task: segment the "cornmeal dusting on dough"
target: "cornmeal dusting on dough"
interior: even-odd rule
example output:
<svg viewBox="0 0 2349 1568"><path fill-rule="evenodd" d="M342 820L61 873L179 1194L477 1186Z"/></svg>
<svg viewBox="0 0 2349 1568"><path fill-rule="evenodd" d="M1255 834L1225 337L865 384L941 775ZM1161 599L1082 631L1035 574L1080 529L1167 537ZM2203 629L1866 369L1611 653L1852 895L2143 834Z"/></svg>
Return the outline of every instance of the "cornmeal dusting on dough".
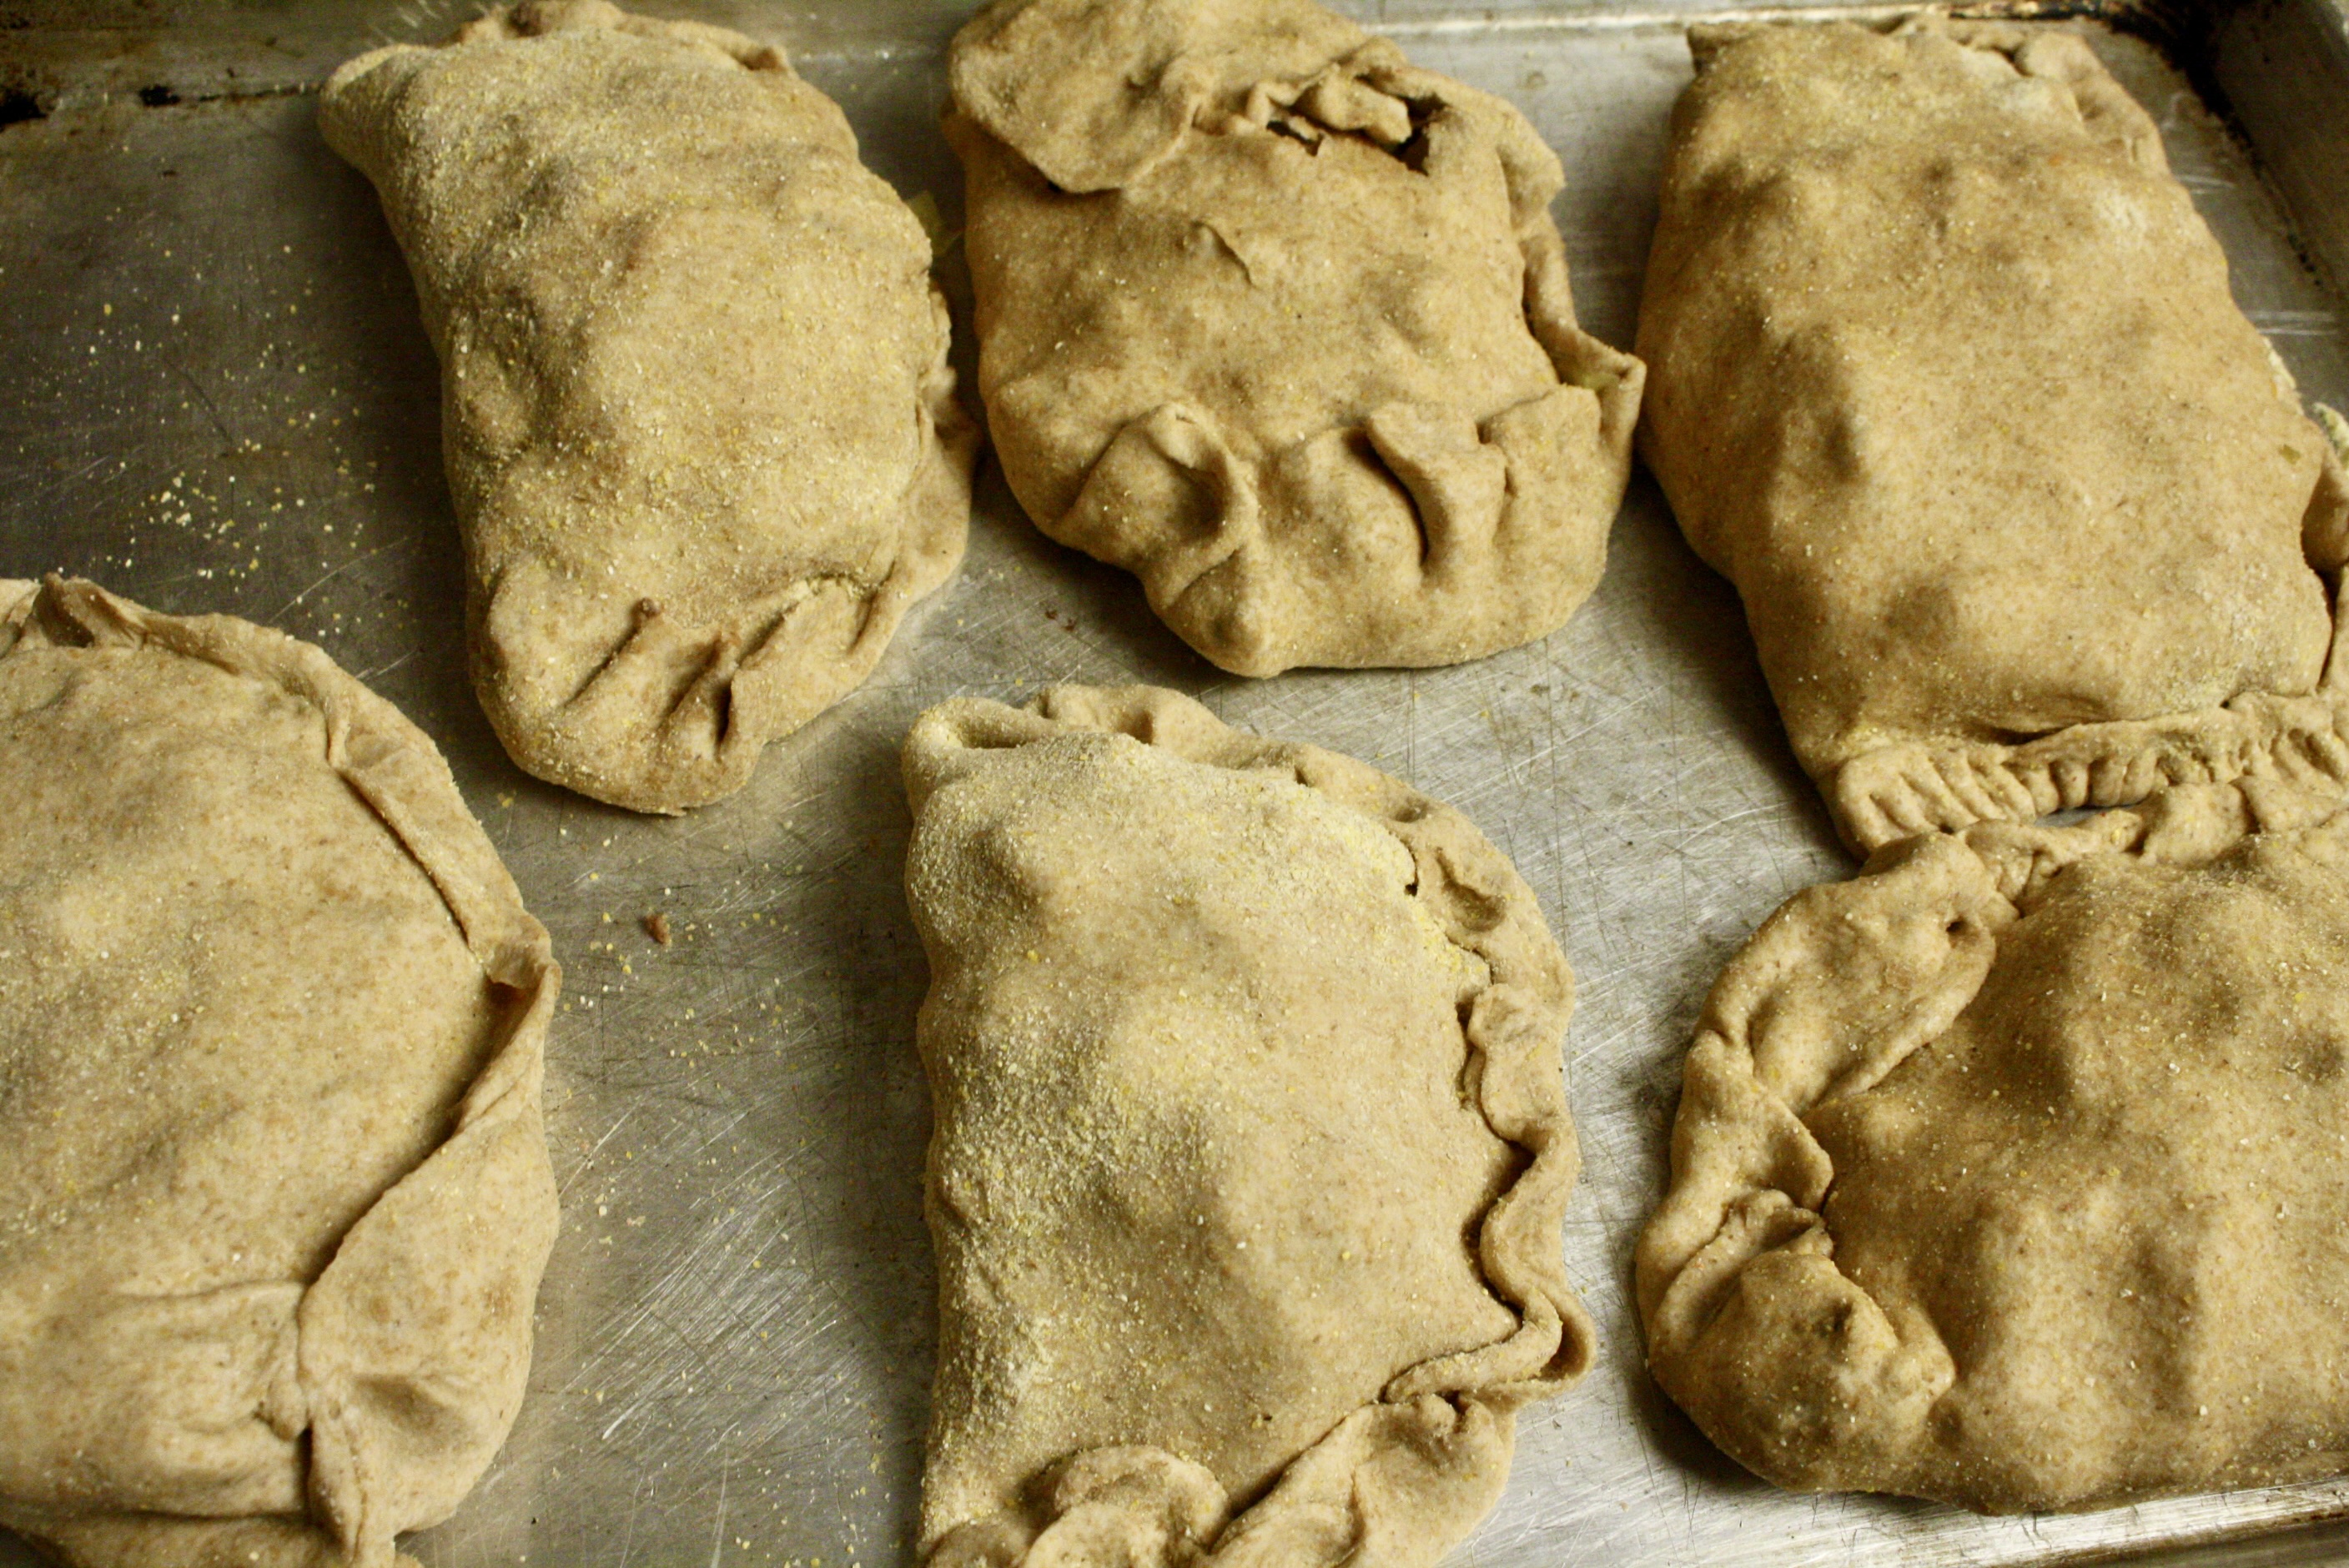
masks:
<svg viewBox="0 0 2349 1568"><path fill-rule="evenodd" d="M941 1348L924 1494L923 1552L931 1567L1174 1568L1196 1563L1431 1563L1489 1509L1506 1479L1516 1407L1577 1377L1590 1357L1590 1327L1562 1278L1557 1225L1576 1164L1558 1057L1571 979L1521 880L1463 818L1356 761L1235 732L1171 692L1060 688L1026 712L964 699L926 714L906 742L906 775L916 814L907 891L934 971L918 1032L936 1110L927 1208L941 1262Z"/></svg>
<svg viewBox="0 0 2349 1568"><path fill-rule="evenodd" d="M409 262L442 368L446 456L469 563L468 613L474 686L505 747L527 770L605 800L644 810L678 811L740 789L763 747L836 701L871 671L910 604L945 581L963 552L976 433L953 399L947 307L929 278L930 242L912 211L861 164L845 119L771 47L719 28L630 16L598 0L533 0L471 23L442 48L395 46L347 63L326 87L320 111L326 139L373 179Z"/></svg>
<svg viewBox="0 0 2349 1568"><path fill-rule="evenodd" d="M1673 1142L1673 1186L1637 1249L1637 1295L1657 1378L1717 1443L1765 1478L1794 1489L1894 1491L1996 1511L2102 1507L2145 1495L2280 1483L2349 1471L2349 816L2339 793L2255 783L2184 788L2071 829L1988 827L1912 839L1853 881L1798 894L1764 924L1716 985L1691 1051Z"/></svg>

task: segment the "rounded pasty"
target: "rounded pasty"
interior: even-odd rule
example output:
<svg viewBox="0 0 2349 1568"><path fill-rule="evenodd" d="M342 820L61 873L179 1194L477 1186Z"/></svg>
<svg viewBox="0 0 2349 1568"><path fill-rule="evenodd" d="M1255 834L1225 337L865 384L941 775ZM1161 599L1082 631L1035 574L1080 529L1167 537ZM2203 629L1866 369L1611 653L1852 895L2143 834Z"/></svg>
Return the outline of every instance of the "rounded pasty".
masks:
<svg viewBox="0 0 2349 1568"><path fill-rule="evenodd" d="M947 579L965 546L975 432L952 398L947 307L929 280L930 245L912 211L860 163L846 119L771 47L714 26L630 16L598 0L529 0L467 25L446 47L390 46L347 62L325 87L319 113L327 140L372 179L409 265L443 374L444 456L468 558L468 618L474 687L509 753L533 774L640 811L679 811L740 789L763 748L833 704L870 673L911 603Z"/></svg>
<svg viewBox="0 0 2349 1568"><path fill-rule="evenodd" d="M1564 181L1558 161L1514 107L1406 62L1400 50L1309 0L999 0L968 23L952 46L947 134L965 164L981 393L1010 488L1045 533L1140 576L1153 608L1179 636L1226 670L1266 676L1296 665L1436 665L1473 659L1554 632L1594 588L1628 474L1643 368L1576 327L1562 243L1547 209Z"/></svg>
<svg viewBox="0 0 2349 1568"><path fill-rule="evenodd" d="M1485 1514L1506 1484L1517 1407L1565 1386L1589 1364L1593 1331L1563 1276L1560 1222L1578 1161L1560 1069L1571 977L1524 882L1465 818L1355 760L1230 729L1186 697L1141 687L1049 692L1029 711L961 699L924 715L905 749L916 820L906 884L933 974L918 1031L936 1109L927 1202L941 1272L941 1338L920 1534L929 1568L1392 1568L1432 1563Z"/></svg>
<svg viewBox="0 0 2349 1568"><path fill-rule="evenodd" d="M1802 892L1768 920L1716 984L1690 1054L1673 1140L1671 1189L1637 1249L1637 1291L1654 1375L1710 1437L1749 1469L1790 1489L1899 1491L1995 1511L2088 1508L2156 1493L2269 1484L2349 1471L2349 813L2331 796L2256 781L2189 787L2068 829L1986 825L1887 848L1856 880Z"/></svg>
<svg viewBox="0 0 2349 1568"><path fill-rule="evenodd" d="M492 1459L514 1418L529 1366L533 1304L557 1218L538 1107L543 1042L559 978L547 943L425 736L307 645L233 618L157 615L82 583L0 586L0 1519L82 1568L234 1563L273 1568L387 1568L395 1534L449 1516Z"/></svg>

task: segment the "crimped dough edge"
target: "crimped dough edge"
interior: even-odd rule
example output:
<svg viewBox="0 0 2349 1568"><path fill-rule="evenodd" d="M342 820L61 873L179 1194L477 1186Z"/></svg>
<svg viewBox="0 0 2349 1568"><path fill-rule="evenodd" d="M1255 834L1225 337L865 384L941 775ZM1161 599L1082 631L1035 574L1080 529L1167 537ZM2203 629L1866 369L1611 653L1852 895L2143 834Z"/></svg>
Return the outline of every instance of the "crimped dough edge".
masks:
<svg viewBox="0 0 2349 1568"><path fill-rule="evenodd" d="M2303 526L2303 548L2311 568L2323 579L2333 605L2332 642L2317 689L2303 697L2251 691L2203 712L2077 725L2017 744L1987 744L1937 738L1905 741L1867 751L1837 766L1826 784L1831 811L1845 840L1865 854L1919 832L1962 830L1981 822L2028 822L2060 810L2128 806L2172 788L2247 780L2279 781L2322 791L2349 791L2349 476L2342 456L2349 448L2349 422L2321 403L2310 411L2324 439L2324 462Z"/></svg>
<svg viewBox="0 0 2349 1568"><path fill-rule="evenodd" d="M1260 1500L1231 1518L1223 1488L1206 1469L1158 1448L1130 1447L1079 1452L1026 1483L1040 1505L1029 1519L1001 1515L957 1525L930 1548L926 1568L1081 1568L1095 1558L1058 1554L1053 1525L1069 1519L1083 1533L1114 1520L1104 1538L1160 1538L1166 1563L1193 1568L1321 1568L1421 1560L1388 1554L1378 1516L1404 1508L1444 1517L1455 1542L1483 1515L1506 1479L1516 1408L1578 1380L1594 1357L1596 1328L1565 1278L1558 1234L1579 1156L1563 1087L1562 1038L1573 979L1528 888L1505 857L1463 813L1356 759L1307 744L1269 739L1226 725L1195 700L1159 687L1050 687L1022 709L979 698L954 698L921 715L904 745L905 779L916 815L935 790L986 764L985 754L1079 731L1123 735L1190 761L1238 771L1279 773L1376 822L1406 848L1420 873L1419 896L1452 942L1485 961L1490 980L1464 1014L1472 1061L1481 1061L1476 1101L1492 1133L1530 1155L1525 1169L1483 1215L1478 1256L1489 1290L1519 1315L1518 1330L1490 1346L1433 1358L1406 1370L1288 1464Z"/></svg>
<svg viewBox="0 0 2349 1568"><path fill-rule="evenodd" d="M951 579L964 555L979 430L956 398L943 346L938 362L924 378L917 410L922 425L921 453L892 516L900 549L885 574L872 583L843 577L804 580L761 641L743 649L708 627L674 626L656 599L637 603L628 635L606 653L606 665L646 634L703 642L710 649L706 672L676 704L647 704L620 747L576 733L574 710L596 689L594 678L564 707L530 709L518 703L486 655L488 588L468 592L469 658L476 696L511 758L527 773L597 799L647 814L676 815L734 794L748 783L766 747L796 732L862 685L883 658L910 610Z"/></svg>
<svg viewBox="0 0 2349 1568"><path fill-rule="evenodd" d="M2127 806L2172 787L2268 779L2315 788L2349 788L2349 696L2329 683L2314 696L2294 697L2249 693L2216 709L2158 718L2082 724L2013 747L1937 739L1909 741L1864 753L1836 769L1829 789L1831 809L1847 841L1865 853L1921 832L1957 831L1985 822L2027 822L2063 810Z"/></svg>
<svg viewBox="0 0 2349 1568"><path fill-rule="evenodd" d="M351 1225L325 1270L304 1288L296 1315L298 1382L307 1408L305 1486L312 1518L200 1519L147 1513L60 1515L9 1511L5 1521L85 1568L234 1560L275 1568L409 1568L393 1537L449 1518L494 1458L518 1413L530 1363L532 1305L557 1229L557 1198L540 1112L545 1038L562 979L548 937L463 801L438 749L419 727L308 643L229 615L175 616L149 610L88 582L52 575L40 583L0 580L0 660L22 647L148 648L205 663L281 691L323 715L328 764L373 810L436 887L488 979L511 994L503 1038L462 1096L449 1136ZM487 1214L508 1243L502 1256L452 1255L429 1246L442 1215ZM399 1326L418 1315L456 1324L461 1337L420 1357ZM506 1304L502 1318L475 1309L486 1299Z"/></svg>

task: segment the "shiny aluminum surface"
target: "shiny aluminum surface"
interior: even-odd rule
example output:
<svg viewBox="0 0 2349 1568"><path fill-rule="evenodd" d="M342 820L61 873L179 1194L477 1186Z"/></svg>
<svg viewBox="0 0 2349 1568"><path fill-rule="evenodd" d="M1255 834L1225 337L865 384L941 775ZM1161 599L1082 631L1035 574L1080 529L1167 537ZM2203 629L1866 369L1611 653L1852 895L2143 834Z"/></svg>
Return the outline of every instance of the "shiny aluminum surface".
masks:
<svg viewBox="0 0 2349 1568"><path fill-rule="evenodd" d="M771 753L741 795L678 820L636 818L532 780L504 758L464 682L456 533L440 464L437 374L403 265L366 182L319 141L314 89L337 61L380 40L440 37L461 14L453 4L197 5L189 0L0 0L0 575L78 572L161 610L240 614L316 642L429 731L555 942L568 981L551 1048L548 1115L565 1222L540 1305L537 1368L512 1440L457 1518L411 1542L427 1565L759 1563L873 1568L908 1560L933 1343L933 1271L918 1193L928 1114L911 1037L926 975L899 882L907 823L895 748L918 710L957 692L1019 700L1049 682L1156 682L1195 694L1228 720L1358 755L1464 809L1516 861L1569 954L1580 984L1567 1068L1587 1163L1565 1234L1571 1274L1599 1319L1602 1356L1581 1387L1526 1414L1508 1495L1454 1565L1997 1564L2158 1551L2165 1561L2240 1564L2328 1560L2341 1539L2278 1528L2349 1512L2349 1483L2197 1498L2069 1518L1986 1520L1907 1501L1777 1493L1715 1453L1645 1377L1628 1285L1631 1237L1661 1191L1665 1133L1692 1017L1722 962L1784 896L1852 868L1783 741L1732 591L1688 552L1651 481L1635 480L1599 593L1563 631L1533 646L1439 672L1224 676L1158 625L1132 579L1045 542L986 466L967 565L913 617L869 684ZM2324 154L2349 125L2349 58L2333 0L2256 0L2211 31L2219 73L2273 184L2149 45L2101 32L2096 46L2161 122L2174 162L2234 260L2237 294L2313 397L2349 404L2338 277L2349 276L2349 161ZM1677 8L1394 3L1349 8L1402 40L1416 60L1516 101L1564 159L1570 186L1557 206L1587 325L1618 345L1630 341L1668 109L1690 74ZM960 177L936 129L945 43L970 0L643 1L640 9L724 22L786 44L809 78L841 99L878 172L959 223ZM968 288L947 261L968 393ZM0 1566L33 1560L0 1536Z"/></svg>

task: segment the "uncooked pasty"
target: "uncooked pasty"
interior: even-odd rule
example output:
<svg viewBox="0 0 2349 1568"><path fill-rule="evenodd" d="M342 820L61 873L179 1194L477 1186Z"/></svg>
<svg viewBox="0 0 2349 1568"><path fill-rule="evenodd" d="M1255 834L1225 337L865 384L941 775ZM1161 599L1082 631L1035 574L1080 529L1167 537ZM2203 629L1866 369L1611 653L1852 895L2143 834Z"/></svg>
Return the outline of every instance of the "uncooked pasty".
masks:
<svg viewBox="0 0 2349 1568"><path fill-rule="evenodd" d="M1517 1406L1561 1387L1588 1365L1592 1329L1563 1278L1559 1223L1578 1159L1562 1089L1560 1044L1572 981L1526 885L1464 817L1355 760L1226 728L1195 703L1164 690L1060 688L1026 711L966 698L932 710L914 727L904 758L915 815L908 894L933 969L918 1035L936 1107L927 1204L941 1269L941 1340L920 1533L929 1568L1300 1568L1431 1563L1488 1511L1506 1481Z"/></svg>
<svg viewBox="0 0 2349 1568"><path fill-rule="evenodd" d="M1769 920L1721 977L1699 1023L1673 1138L1671 1190L1638 1248L1637 1291L1655 1376L1719 1445L1784 1487L1900 1491L1992 1511L2077 1509L2152 1493L2273 1483L2349 1470L2349 819L2338 794L2249 779L2164 791L2143 807L2059 829L1989 824L1888 848L1857 879L1802 892Z"/></svg>
<svg viewBox="0 0 2349 1568"><path fill-rule="evenodd" d="M409 263L442 368L445 457L468 559L468 619L475 689L507 749L529 771L600 799L643 810L678 811L740 788L762 748L836 701L871 671L911 603L945 581L964 548L974 431L953 400L946 306L928 279L929 243L912 212L860 163L846 120L772 48L715 27L629 16L597 0L535 0L467 25L447 47L391 46L352 60L325 88L320 121L329 142L373 179Z"/></svg>
<svg viewBox="0 0 2349 1568"><path fill-rule="evenodd" d="M1408 63L1397 48L1308 0L999 0L961 30L950 54L947 133L965 164L983 399L1009 485L1045 533L1140 575L1154 610L1191 645L1226 670L1265 676L1295 665L1432 665L1475 658L1553 632L1593 589L1627 475L1643 369L1576 327L1561 242L1547 207L1564 181L1558 162L1512 106Z"/></svg>
<svg viewBox="0 0 2349 1568"><path fill-rule="evenodd" d="M77 1568L151 1568L154 1563L384 1568L396 1533L446 1518L488 1464L514 1418L528 1368L533 1304L557 1218L538 1107L543 1040L559 979L547 944L427 738L311 646L228 616L176 619L56 579L0 587L0 1522L42 1541Z"/></svg>
<svg viewBox="0 0 2349 1568"><path fill-rule="evenodd" d="M1693 28L1698 77L1677 109L1638 345L1653 371L1641 446L1697 552L1736 583L1789 738L1853 843L1866 849L1909 832L2138 799L2166 783L2263 775L2349 777L2340 679L2325 676L2333 624L2329 584L2349 550L2349 510L2336 458L2259 335L2231 303L2225 258L2166 165L2157 128L2072 32L1924 19L1885 35L1850 25Z"/></svg>

